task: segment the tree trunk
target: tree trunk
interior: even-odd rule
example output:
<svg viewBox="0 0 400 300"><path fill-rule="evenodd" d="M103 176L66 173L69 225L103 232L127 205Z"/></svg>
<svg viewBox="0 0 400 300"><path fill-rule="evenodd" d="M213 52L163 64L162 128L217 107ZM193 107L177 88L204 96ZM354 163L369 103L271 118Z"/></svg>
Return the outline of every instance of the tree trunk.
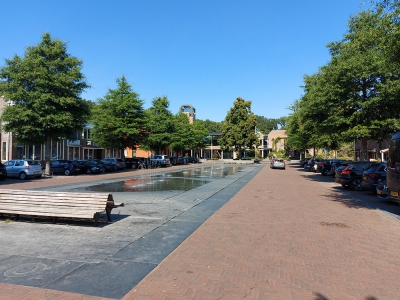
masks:
<svg viewBox="0 0 400 300"><path fill-rule="evenodd" d="M51 141L50 137L47 137L45 145L45 160L46 164L45 169L45 175L47 176L51 175L50 173L50 169L51 151Z"/></svg>
<svg viewBox="0 0 400 300"><path fill-rule="evenodd" d="M368 139L364 137L364 138L361 139L361 155L360 160L363 161L367 161L368 159L367 151Z"/></svg>

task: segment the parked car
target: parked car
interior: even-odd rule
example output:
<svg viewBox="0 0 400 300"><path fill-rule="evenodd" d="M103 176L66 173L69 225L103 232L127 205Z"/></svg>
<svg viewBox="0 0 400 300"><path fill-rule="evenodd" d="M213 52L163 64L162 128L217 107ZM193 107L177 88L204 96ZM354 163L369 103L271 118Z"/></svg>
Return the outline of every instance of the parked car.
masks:
<svg viewBox="0 0 400 300"><path fill-rule="evenodd" d="M67 176L75 174L80 174L81 172L80 166L78 162L70 160L55 160L50 162L50 173L55 174L63 174Z"/></svg>
<svg viewBox="0 0 400 300"><path fill-rule="evenodd" d="M270 167L272 169L281 169L285 170L285 161L283 159L279 158L273 158L275 159L271 160Z"/></svg>
<svg viewBox="0 0 400 300"><path fill-rule="evenodd" d="M301 167L305 167L304 166L310 158L303 158L301 159L300 159L299 163Z"/></svg>
<svg viewBox="0 0 400 300"><path fill-rule="evenodd" d="M169 156L170 164L173 165L177 165L178 163L178 158L174 156Z"/></svg>
<svg viewBox="0 0 400 300"><path fill-rule="evenodd" d="M330 176L335 177L336 177L336 171L340 170L340 171L344 169L345 167L351 163L353 162L351 161L345 161L343 162L336 162L332 163L331 169Z"/></svg>
<svg viewBox="0 0 400 300"><path fill-rule="evenodd" d="M8 177L14 177L22 179L20 180L24 180L29 177L33 177L38 178L42 177L42 173L43 171L40 162L35 160L26 160L20 159L22 160L10 160L5 162L4 165L6 168Z"/></svg>
<svg viewBox="0 0 400 300"><path fill-rule="evenodd" d="M7 170L4 164L0 162L0 181L4 181L7 177Z"/></svg>
<svg viewBox="0 0 400 300"><path fill-rule="evenodd" d="M196 157L192 156L188 156L187 159L188 159L188 163L198 163L199 161L200 160Z"/></svg>
<svg viewBox="0 0 400 300"><path fill-rule="evenodd" d="M310 158L304 165L304 167L303 167L305 171L315 172L316 170L316 164L317 164L323 159L319 158Z"/></svg>
<svg viewBox="0 0 400 300"><path fill-rule="evenodd" d="M150 159L150 160L152 164L157 163L162 167L170 166L170 160L168 156L166 155L153 155Z"/></svg>
<svg viewBox="0 0 400 300"><path fill-rule="evenodd" d="M178 159L178 164L184 164L184 165L188 164L188 160L187 157L181 156L179 156Z"/></svg>
<svg viewBox="0 0 400 300"><path fill-rule="evenodd" d="M371 167L375 162L361 161L356 162L352 162L342 168L337 169L336 172L335 181L345 187L349 187L353 190L362 190L361 181L362 183L363 172Z"/></svg>
<svg viewBox="0 0 400 300"><path fill-rule="evenodd" d="M379 181L386 180L387 163L385 162L379 162L381 163L376 163L372 165L369 169L363 172L362 180L361 185L363 189L373 191L375 194L376 190L376 187Z"/></svg>
<svg viewBox="0 0 400 300"><path fill-rule="evenodd" d="M100 168L100 172L110 171L114 170L114 167L111 165L106 164L101 161L102 160L96 159L87 159L87 161L94 165L98 166Z"/></svg>
<svg viewBox="0 0 400 300"><path fill-rule="evenodd" d="M103 166L96 164L95 164L88 160L77 160L78 163L80 167L82 173L89 174L94 174L103 172Z"/></svg>
<svg viewBox="0 0 400 300"><path fill-rule="evenodd" d="M105 158L101 160L104 163L113 166L114 170L122 170L126 168L126 164L125 163L122 159L118 158Z"/></svg>
<svg viewBox="0 0 400 300"><path fill-rule="evenodd" d="M135 157L131 158L125 158L125 160L126 168L131 169L139 169L139 167L143 162L143 158L138 157Z"/></svg>
<svg viewBox="0 0 400 300"><path fill-rule="evenodd" d="M342 159L324 159L318 163L317 172L319 172L322 174L320 175L327 176L334 175L334 172L332 175L332 166L334 165L336 166L340 164L340 163L347 162L346 160Z"/></svg>
<svg viewBox="0 0 400 300"><path fill-rule="evenodd" d="M386 180L379 180L376 187L376 193L378 197L383 199L387 199L387 187Z"/></svg>

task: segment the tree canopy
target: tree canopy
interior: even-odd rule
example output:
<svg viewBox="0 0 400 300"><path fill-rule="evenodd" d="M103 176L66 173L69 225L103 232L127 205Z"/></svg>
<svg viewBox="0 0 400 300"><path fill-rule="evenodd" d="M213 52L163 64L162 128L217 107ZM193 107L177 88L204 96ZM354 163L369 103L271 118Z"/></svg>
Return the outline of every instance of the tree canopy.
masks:
<svg viewBox="0 0 400 300"><path fill-rule="evenodd" d="M399 129L400 107L400 70L392 61L394 55L389 53L391 37L397 27L392 14L386 14L381 7L374 11L368 10L351 17L348 23L348 31L342 40L328 44L328 49L331 55L331 61L326 65L320 68L318 72L310 76L306 75L304 79L304 94L298 102L293 106L294 110L289 119L289 144L304 147L314 146L326 148L336 148L342 142L350 142L358 139L362 141L362 159L366 159L367 140L382 140L388 138Z"/></svg>
<svg viewBox="0 0 400 300"><path fill-rule="evenodd" d="M89 87L82 72L82 61L67 53L67 44L57 39L51 37L49 33L43 33L41 42L35 46L28 46L22 58L16 54L12 59L5 59L6 65L0 69L0 92L5 95L5 98L11 100L13 105L6 107L2 114L1 119L4 123L3 130L14 133L19 143L30 145L46 143L46 160L50 160L50 141L62 138L68 138L76 131L81 129L88 120L90 115L90 104L81 97L82 92Z"/></svg>
<svg viewBox="0 0 400 300"><path fill-rule="evenodd" d="M268 118L261 116L256 115L256 124L257 130L267 135L270 131L279 129L280 128L285 126L285 120L283 117L278 119Z"/></svg>
<svg viewBox="0 0 400 300"><path fill-rule="evenodd" d="M222 123L222 135L220 141L220 145L222 149L230 150L232 148L239 154L243 146L251 148L255 145L258 145L259 143L258 137L255 132L256 120L256 116L252 113L251 108L251 101L246 101L239 97L234 101L233 106L229 111L225 119Z"/></svg>
<svg viewBox="0 0 400 300"><path fill-rule="evenodd" d="M209 134L210 133L221 132L221 122L217 122L209 120L209 119L204 120L200 120L200 119L196 121L203 123Z"/></svg>
<svg viewBox="0 0 400 300"><path fill-rule="evenodd" d="M161 97L157 97L152 100L152 107L151 107L145 111L147 124L146 125L146 130L149 135L147 139L143 142L143 148L147 148L157 153L160 153L165 150L172 143L173 134L176 130L174 116L169 109L169 102L168 97L165 96Z"/></svg>
<svg viewBox="0 0 400 300"><path fill-rule="evenodd" d="M99 99L94 106L91 121L95 126L93 130L93 140L101 146L107 149L118 149L122 150L128 147L134 147L139 145L144 141L147 136L145 129L146 121L143 106L144 101L139 98L139 94L133 91L131 85L127 82L126 78L123 76L116 80L118 87L115 89L109 89L107 94L103 98Z"/></svg>

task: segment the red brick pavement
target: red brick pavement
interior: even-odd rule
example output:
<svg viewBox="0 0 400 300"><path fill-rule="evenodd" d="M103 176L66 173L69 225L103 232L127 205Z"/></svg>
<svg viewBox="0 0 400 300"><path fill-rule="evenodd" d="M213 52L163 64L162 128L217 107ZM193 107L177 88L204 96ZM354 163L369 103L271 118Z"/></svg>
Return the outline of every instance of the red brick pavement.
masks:
<svg viewBox="0 0 400 300"><path fill-rule="evenodd" d="M289 167L284 171L265 168L221 209L210 218L161 263L131 291L123 299L135 299L357 299L400 299L400 222L382 212L351 204L334 190L310 179L297 169Z"/></svg>
<svg viewBox="0 0 400 300"><path fill-rule="evenodd" d="M296 299L331 300L336 299L391 300L400 298L400 221L387 215L380 211L353 204L339 192L310 179L294 167L289 167L285 170L272 170L265 166L259 174L223 207L210 218L122 299ZM93 299L97 298L40 289L0 284L0 299ZM56 293L52 297L45 293Z"/></svg>
<svg viewBox="0 0 400 300"><path fill-rule="evenodd" d="M8 284L4 284L0 283L0 300L51 300L108 300L112 299L97 297L89 296L78 294L57 291L23 286Z"/></svg>

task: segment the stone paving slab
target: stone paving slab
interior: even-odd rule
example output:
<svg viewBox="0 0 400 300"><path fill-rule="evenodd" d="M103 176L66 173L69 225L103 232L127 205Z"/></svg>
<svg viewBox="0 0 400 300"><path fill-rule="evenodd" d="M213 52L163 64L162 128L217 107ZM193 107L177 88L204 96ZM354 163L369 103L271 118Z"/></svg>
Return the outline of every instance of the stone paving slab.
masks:
<svg viewBox="0 0 400 300"><path fill-rule="evenodd" d="M60 221L56 224L40 219L11 222L0 222L0 245L0 264L5 275L0 277L0 282L30 286L107 298L120 299L185 239L191 234L211 215L225 203L261 169L247 164L241 171L217 180L213 179L207 184L185 192L145 192L129 193L117 192L112 194L117 203L124 202L125 206L112 211L113 223L102 222L95 228L91 222L69 221ZM67 177L61 186L55 177L57 184L38 186L34 189L57 191L72 191L87 192L86 187L93 185L93 182L83 180L77 183L73 177ZM135 176L134 172L123 176L119 174L114 178L103 178L96 182L112 182L119 179L125 180ZM215 166L217 171L224 166ZM16 276L10 276L12 270ZM45 277L48 272L52 277ZM230 186L234 188L225 189Z"/></svg>

